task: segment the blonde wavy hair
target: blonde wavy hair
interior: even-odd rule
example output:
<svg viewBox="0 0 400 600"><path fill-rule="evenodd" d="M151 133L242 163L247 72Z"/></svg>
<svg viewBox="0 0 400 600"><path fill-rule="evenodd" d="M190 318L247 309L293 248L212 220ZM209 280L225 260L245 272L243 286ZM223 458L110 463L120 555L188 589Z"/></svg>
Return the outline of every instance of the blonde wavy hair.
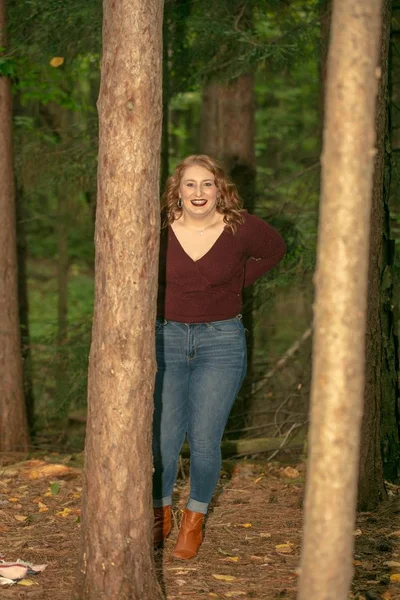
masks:
<svg viewBox="0 0 400 600"><path fill-rule="evenodd" d="M191 166L197 165L202 167L213 173L217 190L218 200L216 209L219 213L224 215L224 221L229 228L235 233L238 225L244 222L244 215L246 211L242 209L242 203L235 185L226 175L222 167L217 161L206 155L191 155L184 159L175 169L173 173L167 181L165 191L162 197L162 207L163 227L167 227L175 220L180 218L182 214L182 209L178 204L180 183L185 170Z"/></svg>

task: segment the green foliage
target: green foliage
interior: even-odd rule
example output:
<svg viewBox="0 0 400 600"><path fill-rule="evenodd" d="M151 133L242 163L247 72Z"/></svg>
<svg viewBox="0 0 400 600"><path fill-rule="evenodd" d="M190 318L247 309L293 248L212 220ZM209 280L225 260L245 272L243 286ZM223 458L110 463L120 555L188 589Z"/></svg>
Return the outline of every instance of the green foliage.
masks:
<svg viewBox="0 0 400 600"><path fill-rule="evenodd" d="M0 47L0 76L8 77L12 79L16 76L16 62L12 58L5 56L1 56L5 52L5 48Z"/></svg>

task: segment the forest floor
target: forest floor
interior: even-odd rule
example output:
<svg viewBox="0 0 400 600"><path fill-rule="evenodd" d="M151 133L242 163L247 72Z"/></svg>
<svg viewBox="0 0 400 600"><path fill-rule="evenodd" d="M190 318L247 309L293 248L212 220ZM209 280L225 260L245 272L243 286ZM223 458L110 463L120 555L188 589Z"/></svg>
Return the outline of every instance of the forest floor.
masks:
<svg viewBox="0 0 400 600"><path fill-rule="evenodd" d="M163 549L155 553L157 575L167 600L187 599L194 600L217 598L250 598L254 600L295 599L299 571L304 483L304 464L289 465L276 463L267 465L248 461L224 463L224 473L206 523L205 538L197 558L187 562L173 560L171 556L177 534L177 527L187 494L188 479L180 479L176 492L175 526ZM1 586L1 599L70 600L75 576L80 533L81 475L82 456L43 455L28 461L17 455L0 455L0 554L5 562L20 559L47 566L44 571L12 586ZM358 514L355 532L354 578L351 598L359 600L400 600L400 489L391 485L389 500L375 512Z"/></svg>

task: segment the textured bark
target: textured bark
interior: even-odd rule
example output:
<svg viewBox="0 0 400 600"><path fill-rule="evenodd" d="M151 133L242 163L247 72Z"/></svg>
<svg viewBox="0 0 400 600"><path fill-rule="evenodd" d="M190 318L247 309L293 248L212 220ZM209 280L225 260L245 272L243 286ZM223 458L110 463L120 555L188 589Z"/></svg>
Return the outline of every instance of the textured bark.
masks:
<svg viewBox="0 0 400 600"><path fill-rule="evenodd" d="M0 395L0 451L18 451L27 449L29 440L23 390L23 380L18 311L17 266L15 189L13 165L12 128L12 101L10 80L3 76L0 80L0 211L1 218L0 237ZM0 47L6 47L6 0L0 0Z"/></svg>
<svg viewBox="0 0 400 600"><path fill-rule="evenodd" d="M381 3L375 0L333 0L331 37L328 60L324 138L322 161L322 190L316 283L310 448L306 494L304 539L302 553L302 571L299 584L299 600L343 600L347 598L352 576L352 560L359 457L360 434L364 393L365 341L367 302L369 237L375 136L374 132Z"/></svg>
<svg viewBox="0 0 400 600"><path fill-rule="evenodd" d="M104 0L102 75L98 106L100 130L98 189L95 241L96 245L96 272L93 334L90 354L87 431L85 457L82 543L79 561L78 587L75 598L97 600L154 600L161 597L153 565L151 486L152 472L151 438L155 365L154 347L159 237L159 178L162 107L161 96L162 24L163 0L121 0L116 7L114 0Z"/></svg>
<svg viewBox="0 0 400 600"><path fill-rule="evenodd" d="M386 466L385 475L392 480L396 478L399 465L399 444L396 417L396 401L397 393L395 355L396 357L394 323L392 309L392 283L390 272L393 256L393 243L390 239L388 207L387 203L390 185L389 157L386 150L389 141L387 137L387 106L388 102L387 91L391 9L391 0L384 0L383 4L380 58L381 77L379 81L376 113L377 151L375 159L372 200L369 265L368 306L367 318L365 399L360 454L359 505L360 510L370 510L376 507L380 501L386 497L383 474L382 449Z"/></svg>

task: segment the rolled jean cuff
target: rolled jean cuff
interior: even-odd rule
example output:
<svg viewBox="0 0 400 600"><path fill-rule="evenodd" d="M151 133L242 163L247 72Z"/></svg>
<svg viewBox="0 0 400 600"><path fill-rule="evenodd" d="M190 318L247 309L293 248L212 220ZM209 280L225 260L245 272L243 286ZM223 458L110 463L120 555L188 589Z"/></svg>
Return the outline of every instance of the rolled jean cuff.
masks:
<svg viewBox="0 0 400 600"><path fill-rule="evenodd" d="M207 503L198 501L191 498L190 498L187 504L186 508L194 512L205 514L207 514L209 504Z"/></svg>
<svg viewBox="0 0 400 600"><path fill-rule="evenodd" d="M172 496L167 496L160 499L153 499L153 507L155 508L159 508L167 506L170 506L172 503Z"/></svg>

